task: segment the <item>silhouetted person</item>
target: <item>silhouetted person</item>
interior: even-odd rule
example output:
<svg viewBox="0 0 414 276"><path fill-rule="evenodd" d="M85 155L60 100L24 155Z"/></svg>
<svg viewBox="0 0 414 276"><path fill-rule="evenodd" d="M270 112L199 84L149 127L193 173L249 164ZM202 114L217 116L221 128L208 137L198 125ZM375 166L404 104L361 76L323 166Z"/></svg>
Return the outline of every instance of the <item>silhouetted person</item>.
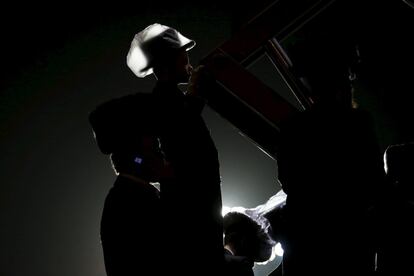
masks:
<svg viewBox="0 0 414 276"><path fill-rule="evenodd" d="M226 275L250 275L254 264L265 265L276 257L276 246L278 242L283 242L284 230L285 225L283 212L286 198L286 194L281 190L264 203L253 208L233 207L224 217L224 222L226 265ZM282 275L275 271L273 275Z"/></svg>
<svg viewBox="0 0 414 276"><path fill-rule="evenodd" d="M162 246L160 234L160 224L161 218L159 192L150 182L158 181L165 166L162 154L159 149L157 140L153 137L142 136L134 133L130 119L126 114L131 112L120 100L113 100L97 107L90 115L90 120L99 147L104 154L110 154L114 170L117 176L116 181L106 197L101 220L101 240L104 256L105 267L108 276L139 275L161 275L158 263L161 257L160 250ZM114 123L118 124L116 128L107 128ZM122 123L116 120L123 120Z"/></svg>
<svg viewBox="0 0 414 276"><path fill-rule="evenodd" d="M390 145L385 152L384 159L384 163L386 170L388 184L387 194L384 198L378 224L379 235L378 244L379 249L377 261L378 271L381 275L414 275L414 269L413 265L414 255L414 227L413 223L414 215L414 144L412 143Z"/></svg>
<svg viewBox="0 0 414 276"><path fill-rule="evenodd" d="M148 126L159 139L162 151L173 172L174 177L160 182L161 186L161 191L160 195L163 206L163 222L162 235L166 245L162 250L165 255L165 259L169 272L173 275L195 275L194 267L198 268L203 275L219 275L223 261L223 235L221 211L221 190L218 154L210 133L201 115L205 101L196 95L197 83L191 83L192 90L184 93L178 88L178 84L187 84L192 72L187 51L194 47L195 42L185 37L173 28L158 24L154 24L149 26L135 36L131 44L127 59L128 66L139 77L145 77L153 72L157 80L153 93L149 95L150 101L140 102L141 95L136 96L137 109L148 110L146 116L134 116L134 124L139 130L142 126ZM197 215L192 214L191 209L197 205ZM196 73L192 75L194 82L197 78Z"/></svg>
<svg viewBox="0 0 414 276"><path fill-rule="evenodd" d="M314 48L307 44L306 53L296 62L301 66L297 71L302 73L311 89L315 103L311 109L299 113L282 124L281 133L280 151L277 158L280 179L283 189L287 193L286 208L288 234L284 248L283 275L366 275L374 271L374 251L370 239L372 235L366 215L375 203L382 182L382 160L373 127L373 123L368 113L354 107L347 60L340 60L347 56L345 52L335 51L335 44L330 44L325 47L318 45Z"/></svg>
<svg viewBox="0 0 414 276"><path fill-rule="evenodd" d="M230 212L224 216L224 242L226 266L224 275L233 275L237 276L250 275L254 275L253 268L255 262L266 262L271 258L275 242L271 239L266 230L261 224L246 214L239 212Z"/></svg>

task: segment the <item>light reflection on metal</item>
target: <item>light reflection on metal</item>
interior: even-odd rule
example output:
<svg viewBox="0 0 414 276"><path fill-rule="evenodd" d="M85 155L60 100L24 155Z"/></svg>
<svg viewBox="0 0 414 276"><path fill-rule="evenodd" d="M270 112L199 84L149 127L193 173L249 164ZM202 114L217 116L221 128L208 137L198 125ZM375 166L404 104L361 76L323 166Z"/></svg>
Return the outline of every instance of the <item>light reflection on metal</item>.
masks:
<svg viewBox="0 0 414 276"><path fill-rule="evenodd" d="M278 256L282 257L284 253L284 251L281 244L279 243L277 243L275 247L275 254Z"/></svg>

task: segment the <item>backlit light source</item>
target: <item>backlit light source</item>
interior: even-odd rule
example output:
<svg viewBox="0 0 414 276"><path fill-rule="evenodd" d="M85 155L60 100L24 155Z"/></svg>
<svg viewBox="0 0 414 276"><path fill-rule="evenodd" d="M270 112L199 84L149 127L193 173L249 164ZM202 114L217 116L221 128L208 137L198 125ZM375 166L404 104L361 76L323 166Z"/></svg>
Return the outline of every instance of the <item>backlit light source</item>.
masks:
<svg viewBox="0 0 414 276"><path fill-rule="evenodd" d="M279 243L277 243L275 247L275 251L276 255L282 257L284 253L284 251L281 244Z"/></svg>

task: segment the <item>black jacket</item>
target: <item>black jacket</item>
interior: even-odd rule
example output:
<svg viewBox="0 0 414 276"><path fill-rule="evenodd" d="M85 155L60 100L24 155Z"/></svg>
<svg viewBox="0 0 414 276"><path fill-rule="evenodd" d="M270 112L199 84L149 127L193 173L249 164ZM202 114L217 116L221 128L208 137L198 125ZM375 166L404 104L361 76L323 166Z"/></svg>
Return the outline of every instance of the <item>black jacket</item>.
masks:
<svg viewBox="0 0 414 276"><path fill-rule="evenodd" d="M368 210L374 206L383 185L383 175L382 158L376 138L372 121L369 114L360 110L316 106L312 109L301 113L281 126L281 140L278 158L279 178L287 195L286 208L288 240L285 245L284 266L285 271L312 274L333 273L337 275L369 272L373 270L373 254L370 239L372 235L368 221ZM359 247L356 253L354 245ZM352 255L352 263L348 262Z"/></svg>
<svg viewBox="0 0 414 276"><path fill-rule="evenodd" d="M161 259L160 226L160 204L158 190L151 185L139 183L119 175L106 198L101 221L101 239L103 250L106 270L108 276L141 275L149 275L147 271L151 271L150 275L161 275L161 271L156 271L159 267L158 263Z"/></svg>
<svg viewBox="0 0 414 276"><path fill-rule="evenodd" d="M142 135L153 135L159 139L164 156L171 165L175 175L173 179L161 181L161 196L163 220L162 233L163 242L167 244L165 253L168 257L163 259L169 263L171 271L175 271L181 275L193 275L193 271L185 271L188 265L182 265L187 262L199 267L205 266L204 260L209 260L209 264L204 271L214 273L220 270L223 263L221 200L221 190L218 153L209 131L201 115L205 103L202 99L191 96L185 96L175 85L162 83L158 83L151 94L140 93L112 100L99 106L90 114L90 119L99 147L104 154L109 154L116 151L128 150L131 145L135 146ZM186 249L192 244L201 250L197 255L189 255Z"/></svg>

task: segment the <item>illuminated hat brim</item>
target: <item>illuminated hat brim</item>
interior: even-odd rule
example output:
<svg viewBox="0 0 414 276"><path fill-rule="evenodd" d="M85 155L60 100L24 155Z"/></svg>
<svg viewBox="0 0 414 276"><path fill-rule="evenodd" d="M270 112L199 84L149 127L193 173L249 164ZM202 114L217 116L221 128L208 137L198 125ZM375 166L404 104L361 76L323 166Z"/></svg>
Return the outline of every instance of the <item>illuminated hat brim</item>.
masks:
<svg viewBox="0 0 414 276"><path fill-rule="evenodd" d="M136 76L142 78L153 73L152 63L153 57L160 53L172 50L184 49L186 51L190 50L196 45L195 41L184 36L176 30L167 26L156 23L149 26L142 31L136 34L131 44L127 57L127 64Z"/></svg>

